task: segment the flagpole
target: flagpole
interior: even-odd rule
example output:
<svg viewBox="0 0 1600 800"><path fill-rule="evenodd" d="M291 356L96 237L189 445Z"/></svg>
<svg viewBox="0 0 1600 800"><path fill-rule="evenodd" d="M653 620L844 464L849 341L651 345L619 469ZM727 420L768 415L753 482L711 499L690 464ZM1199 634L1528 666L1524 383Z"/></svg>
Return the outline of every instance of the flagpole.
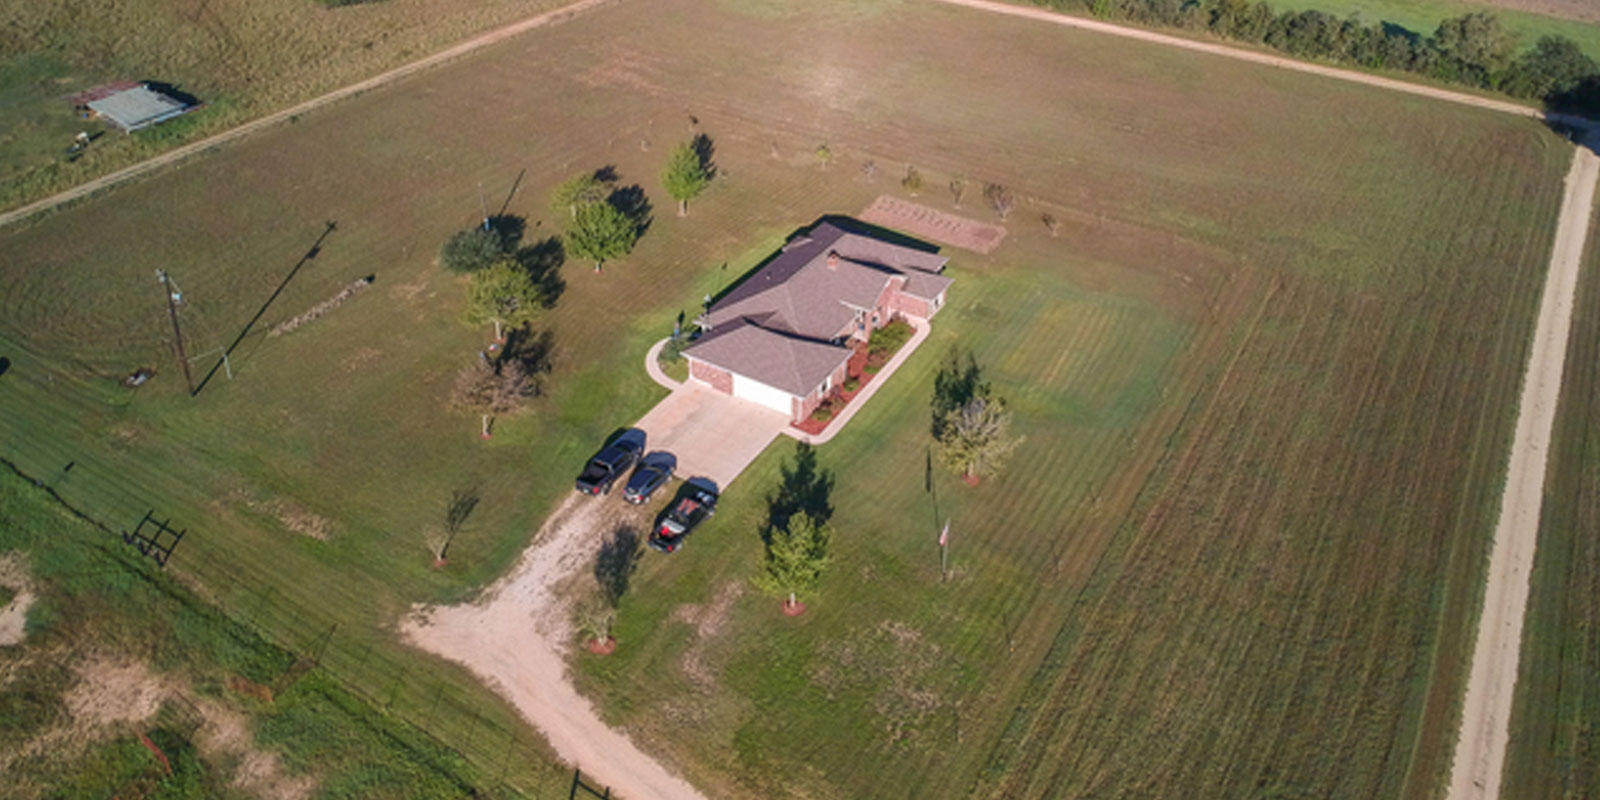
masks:
<svg viewBox="0 0 1600 800"><path fill-rule="evenodd" d="M947 578L949 520L947 518L939 539L941 582L944 582Z"/></svg>

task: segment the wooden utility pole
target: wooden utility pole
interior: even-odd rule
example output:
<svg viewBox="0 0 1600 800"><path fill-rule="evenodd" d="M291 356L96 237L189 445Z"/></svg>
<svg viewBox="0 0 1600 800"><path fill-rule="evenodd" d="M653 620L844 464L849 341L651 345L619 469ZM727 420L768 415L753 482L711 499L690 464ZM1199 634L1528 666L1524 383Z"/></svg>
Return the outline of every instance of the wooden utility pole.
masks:
<svg viewBox="0 0 1600 800"><path fill-rule="evenodd" d="M192 397L195 392L190 371L189 361L186 355L176 310L177 296L167 273L163 270L157 269L156 273L165 290L169 314L174 329L174 343L176 351L185 380L188 392Z"/></svg>

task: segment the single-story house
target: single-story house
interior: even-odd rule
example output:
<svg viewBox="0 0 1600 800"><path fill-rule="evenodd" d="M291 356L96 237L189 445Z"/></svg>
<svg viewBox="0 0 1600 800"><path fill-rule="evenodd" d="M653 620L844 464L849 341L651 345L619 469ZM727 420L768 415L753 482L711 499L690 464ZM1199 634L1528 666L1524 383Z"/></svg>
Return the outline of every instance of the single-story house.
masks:
<svg viewBox="0 0 1600 800"><path fill-rule="evenodd" d="M122 81L89 89L71 98L75 106L127 132L138 130L176 117L196 108L195 104L159 91L146 82Z"/></svg>
<svg viewBox="0 0 1600 800"><path fill-rule="evenodd" d="M795 422L803 421L845 378L853 340L863 340L897 315L928 320L943 306L950 279L941 274L948 258L846 230L828 221L792 237L770 263L732 289L700 318L702 336L682 354L689 360L690 378L720 391L778 410Z"/></svg>

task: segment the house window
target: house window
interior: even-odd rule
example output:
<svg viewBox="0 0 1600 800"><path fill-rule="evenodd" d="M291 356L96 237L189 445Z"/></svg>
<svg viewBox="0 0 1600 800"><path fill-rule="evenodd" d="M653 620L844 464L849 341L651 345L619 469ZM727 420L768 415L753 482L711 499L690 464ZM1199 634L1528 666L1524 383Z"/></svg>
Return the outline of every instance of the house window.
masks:
<svg viewBox="0 0 1600 800"><path fill-rule="evenodd" d="M821 394L825 395L832 389L832 374L826 376L822 385Z"/></svg>

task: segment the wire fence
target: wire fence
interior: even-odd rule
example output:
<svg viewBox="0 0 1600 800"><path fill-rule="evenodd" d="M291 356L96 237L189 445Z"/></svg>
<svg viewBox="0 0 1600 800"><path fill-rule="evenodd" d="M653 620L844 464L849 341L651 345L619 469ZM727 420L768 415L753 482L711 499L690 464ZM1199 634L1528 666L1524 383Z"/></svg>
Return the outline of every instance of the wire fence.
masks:
<svg viewBox="0 0 1600 800"><path fill-rule="evenodd" d="M295 596L277 590L285 577L272 574L276 566L228 557L225 546L193 546L196 539L216 532L203 530L203 510L207 508L206 483L197 473L210 467L181 443L145 443L136 456L117 447L116 405L129 403L127 392L113 393L60 369L38 364L23 350L0 383L8 407L20 403L48 403L53 416L82 425L106 425L108 444L86 453L71 437L39 429L38 420L0 414L0 462L106 535L122 539L150 514L189 534L167 553L166 568L229 618L296 655L296 665L277 679L282 689L312 668L323 672L377 710L407 722L444 750L457 753L474 768L479 785L463 794L469 796L554 798L592 790L575 777L571 785L537 736L463 670L404 648L392 632L375 627L361 631L328 610L338 607L338 598ZM151 460L172 464L171 470L153 469Z"/></svg>

